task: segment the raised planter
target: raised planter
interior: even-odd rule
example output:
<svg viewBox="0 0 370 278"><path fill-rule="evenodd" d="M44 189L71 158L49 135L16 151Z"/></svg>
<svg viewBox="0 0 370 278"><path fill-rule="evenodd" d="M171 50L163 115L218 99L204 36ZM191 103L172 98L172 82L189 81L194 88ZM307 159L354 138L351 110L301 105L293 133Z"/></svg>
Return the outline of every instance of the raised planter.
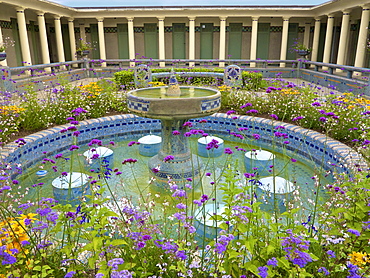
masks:
<svg viewBox="0 0 370 278"><path fill-rule="evenodd" d="M7 56L6 52L0 52L0 61L4 61L5 60Z"/></svg>

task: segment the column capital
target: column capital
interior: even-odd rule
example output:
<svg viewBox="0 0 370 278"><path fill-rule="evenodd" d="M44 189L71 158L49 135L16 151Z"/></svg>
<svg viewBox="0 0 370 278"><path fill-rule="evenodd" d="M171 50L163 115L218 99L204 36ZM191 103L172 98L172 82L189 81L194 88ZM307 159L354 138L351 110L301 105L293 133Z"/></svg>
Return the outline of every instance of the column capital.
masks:
<svg viewBox="0 0 370 278"><path fill-rule="evenodd" d="M165 17L163 16L159 17L156 18L160 21L164 21L165 19Z"/></svg>
<svg viewBox="0 0 370 278"><path fill-rule="evenodd" d="M18 6L16 7L15 8L17 13L24 13L24 12L26 8L22 6Z"/></svg>
<svg viewBox="0 0 370 278"><path fill-rule="evenodd" d="M259 19L259 17L257 16L253 16L252 19L252 21L258 21Z"/></svg>
<svg viewBox="0 0 370 278"><path fill-rule="evenodd" d="M289 21L290 17L285 16L281 18L284 20L282 21Z"/></svg>
<svg viewBox="0 0 370 278"><path fill-rule="evenodd" d="M321 20L321 16L317 17L314 18L316 22L320 22Z"/></svg>
<svg viewBox="0 0 370 278"><path fill-rule="evenodd" d="M128 17L126 18L128 22L133 22L134 18L135 17Z"/></svg>
<svg viewBox="0 0 370 278"><path fill-rule="evenodd" d="M334 14L332 13L326 15L328 16L326 17L330 18L334 18Z"/></svg>
<svg viewBox="0 0 370 278"><path fill-rule="evenodd" d="M99 22L103 22L104 21L104 17L96 17L96 20Z"/></svg>
<svg viewBox="0 0 370 278"><path fill-rule="evenodd" d="M342 10L343 15L349 15L352 10L350 9L344 9L346 10Z"/></svg>
<svg viewBox="0 0 370 278"><path fill-rule="evenodd" d="M366 5L361 5L362 9L365 10L369 10L370 9L370 5L368 4L364 4Z"/></svg>
<svg viewBox="0 0 370 278"><path fill-rule="evenodd" d="M68 20L68 22L74 22L74 18L73 17L69 17Z"/></svg>
<svg viewBox="0 0 370 278"><path fill-rule="evenodd" d="M227 17L228 16L221 16L219 17L220 21L226 21Z"/></svg>
<svg viewBox="0 0 370 278"><path fill-rule="evenodd" d="M46 12L40 11L36 11L38 17L44 17L45 13Z"/></svg>
<svg viewBox="0 0 370 278"><path fill-rule="evenodd" d="M60 20L62 18L58 15L53 15L55 21L56 20Z"/></svg>
<svg viewBox="0 0 370 278"><path fill-rule="evenodd" d="M194 16L190 16L188 17L189 21L195 21L196 17Z"/></svg>

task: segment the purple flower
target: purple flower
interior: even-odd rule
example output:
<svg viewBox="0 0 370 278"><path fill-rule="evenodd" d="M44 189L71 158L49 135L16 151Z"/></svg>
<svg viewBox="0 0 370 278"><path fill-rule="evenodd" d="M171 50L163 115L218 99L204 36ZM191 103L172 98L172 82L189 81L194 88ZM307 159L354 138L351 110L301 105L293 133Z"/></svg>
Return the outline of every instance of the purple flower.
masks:
<svg viewBox="0 0 370 278"><path fill-rule="evenodd" d="M321 122L326 122L327 120L328 119L324 117L320 117L319 120Z"/></svg>
<svg viewBox="0 0 370 278"><path fill-rule="evenodd" d="M136 144L138 145L141 143L134 141L132 141L128 143L128 147L130 147Z"/></svg>
<svg viewBox="0 0 370 278"><path fill-rule="evenodd" d="M71 111L74 115L74 116L78 116L83 113L87 113L87 111L85 109L81 108L77 108Z"/></svg>
<svg viewBox="0 0 370 278"><path fill-rule="evenodd" d="M179 209L186 209L186 205L182 203L180 203L175 206Z"/></svg>
<svg viewBox="0 0 370 278"><path fill-rule="evenodd" d="M296 162L297 160L293 158L291 158L291 162Z"/></svg>
<svg viewBox="0 0 370 278"><path fill-rule="evenodd" d="M347 232L350 233L354 234L356 236L360 236L361 234L358 230L352 229L348 229Z"/></svg>
<svg viewBox="0 0 370 278"><path fill-rule="evenodd" d="M79 146L73 145L68 149L71 151L78 150L79 148Z"/></svg>
<svg viewBox="0 0 370 278"><path fill-rule="evenodd" d="M239 107L242 109L247 107L252 106L252 103L247 103L241 106Z"/></svg>
<svg viewBox="0 0 370 278"><path fill-rule="evenodd" d="M186 260L187 258L186 254L184 250L180 250L176 252L176 257L182 260Z"/></svg>
<svg viewBox="0 0 370 278"><path fill-rule="evenodd" d="M64 277L65 278L70 278L74 276L75 273L76 275L76 272L75 271L71 271L67 273Z"/></svg>
<svg viewBox="0 0 370 278"><path fill-rule="evenodd" d="M133 163L137 162L137 159L136 159L128 158L130 159L126 159L123 161L122 162L123 165L129 163Z"/></svg>
<svg viewBox="0 0 370 278"><path fill-rule="evenodd" d="M330 274L330 272L324 267L320 267L318 270L319 273L322 273L326 276Z"/></svg>
<svg viewBox="0 0 370 278"><path fill-rule="evenodd" d="M229 148L225 148L224 151L225 154L229 154L229 155L233 154L233 151Z"/></svg>
<svg viewBox="0 0 370 278"><path fill-rule="evenodd" d="M278 120L278 116L275 114L271 114L270 117L276 120Z"/></svg>
<svg viewBox="0 0 370 278"><path fill-rule="evenodd" d="M180 132L176 130L172 132L172 135L177 136L175 135L180 135Z"/></svg>
<svg viewBox="0 0 370 278"><path fill-rule="evenodd" d="M292 121L297 121L302 119L305 117L299 116L294 118L293 117Z"/></svg>
<svg viewBox="0 0 370 278"><path fill-rule="evenodd" d="M185 127L192 127L193 126L191 122L186 122L182 125Z"/></svg>
<svg viewBox="0 0 370 278"><path fill-rule="evenodd" d="M124 262L125 261L121 258L115 258L113 259L108 261L107 265L111 267L113 268L111 269L117 270L119 265L123 264Z"/></svg>
<svg viewBox="0 0 370 278"><path fill-rule="evenodd" d="M310 105L315 106L317 106L318 107L322 105L318 102L314 102Z"/></svg>
<svg viewBox="0 0 370 278"><path fill-rule="evenodd" d="M258 271L259 271L258 275L262 278L264 278L268 277L268 273L267 270L268 272L268 267L266 266L260 266L262 267L258 267Z"/></svg>
<svg viewBox="0 0 370 278"><path fill-rule="evenodd" d="M336 258L336 255L334 251L330 250L329 250L326 252L330 258Z"/></svg>
<svg viewBox="0 0 370 278"><path fill-rule="evenodd" d="M227 115L231 115L231 114L235 113L235 110L230 110L226 112Z"/></svg>
<svg viewBox="0 0 370 278"><path fill-rule="evenodd" d="M254 139L258 140L258 138L259 140L261 136L258 134L253 134L252 137L253 135Z"/></svg>
<svg viewBox="0 0 370 278"><path fill-rule="evenodd" d="M88 144L88 146L96 145L101 146L102 146L102 141L97 139L92 139Z"/></svg>
<svg viewBox="0 0 370 278"><path fill-rule="evenodd" d="M273 266L273 267L278 265L278 262L276 258L274 257L272 258L267 261L267 265L269 266Z"/></svg>
<svg viewBox="0 0 370 278"><path fill-rule="evenodd" d="M173 157L175 156L169 155L164 158L164 162L168 162L168 161L176 159Z"/></svg>

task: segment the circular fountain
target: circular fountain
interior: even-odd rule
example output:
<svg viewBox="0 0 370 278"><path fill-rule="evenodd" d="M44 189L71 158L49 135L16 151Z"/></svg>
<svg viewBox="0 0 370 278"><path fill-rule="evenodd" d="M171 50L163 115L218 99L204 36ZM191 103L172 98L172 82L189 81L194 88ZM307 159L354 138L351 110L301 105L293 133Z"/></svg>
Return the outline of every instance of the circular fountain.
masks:
<svg viewBox="0 0 370 278"><path fill-rule="evenodd" d="M214 89L197 87L179 86L177 82L176 78L173 74L170 79L169 86L156 87L139 89L131 91L127 94L127 105L130 111L138 115L149 118L161 119L161 127L162 145L159 153L150 159L148 165L151 176L155 178L155 183L160 186L165 186L170 178L176 182L181 184L190 178L195 179L199 176L199 171L201 166L200 159L195 155L190 153L188 138L185 133L189 130L186 123L188 119L208 116L219 110L221 103L221 96L220 92Z"/></svg>

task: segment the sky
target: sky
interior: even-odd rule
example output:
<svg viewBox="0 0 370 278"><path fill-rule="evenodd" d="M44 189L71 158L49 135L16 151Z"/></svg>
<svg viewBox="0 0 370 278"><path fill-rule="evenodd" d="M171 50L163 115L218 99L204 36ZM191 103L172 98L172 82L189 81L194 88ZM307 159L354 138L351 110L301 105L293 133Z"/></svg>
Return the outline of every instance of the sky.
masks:
<svg viewBox="0 0 370 278"><path fill-rule="evenodd" d="M268 5L317 5L331 1L329 0L309 0L311 1L303 0L227 0L229 1L221 0L155 0L109 0L105 1L99 0L47 0L53 2L67 6L72 7L112 7L116 6L120 7L129 6L183 6L214 5L257 5L255 6Z"/></svg>

